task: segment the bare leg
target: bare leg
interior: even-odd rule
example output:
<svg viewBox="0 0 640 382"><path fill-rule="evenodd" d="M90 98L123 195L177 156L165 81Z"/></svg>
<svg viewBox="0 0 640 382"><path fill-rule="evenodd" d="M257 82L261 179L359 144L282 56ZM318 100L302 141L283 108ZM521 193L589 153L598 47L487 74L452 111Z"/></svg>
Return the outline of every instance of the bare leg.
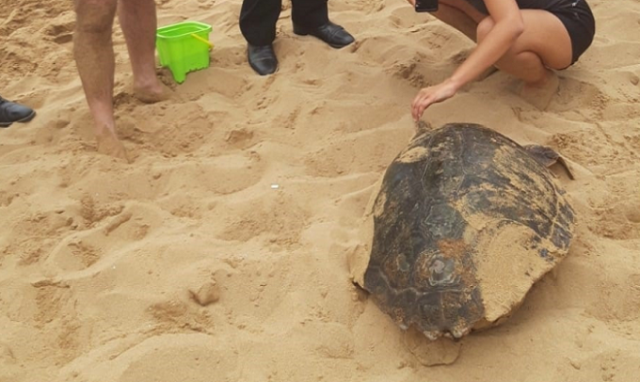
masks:
<svg viewBox="0 0 640 382"><path fill-rule="evenodd" d="M157 26L156 7L154 0L119 0L118 11L119 20L125 37L134 75L134 91L137 98L148 103L156 102L169 98L169 92L158 79L155 72L155 39Z"/></svg>
<svg viewBox="0 0 640 382"><path fill-rule="evenodd" d="M550 69L563 69L571 65L572 53L571 41L568 33L558 18L548 12L540 10L523 10L522 14L525 26L524 31L511 48L496 64L498 68L523 80L524 84L522 91L522 96L539 108L544 110L557 90L559 82L554 73ZM478 26L478 41L481 42L493 28L495 22L488 16Z"/></svg>
<svg viewBox="0 0 640 382"><path fill-rule="evenodd" d="M75 0L75 7L77 18L74 40L74 55L89 107L95 123L95 132L98 143L98 151L107 154L126 159L126 153L122 144L116 136L113 109L114 60L112 44L112 27L116 9L116 0Z"/></svg>
<svg viewBox="0 0 640 382"><path fill-rule="evenodd" d="M477 37L476 32L478 23L461 10L453 6L441 3L437 12L431 14L443 22L453 27L475 42L477 42Z"/></svg>
<svg viewBox="0 0 640 382"><path fill-rule="evenodd" d="M440 3L438 11L431 14L441 21L453 27L475 42L477 42L477 29L478 25L486 16L479 12L469 4L460 0L447 0ZM479 76L476 81L480 81L497 71L496 67L491 67Z"/></svg>

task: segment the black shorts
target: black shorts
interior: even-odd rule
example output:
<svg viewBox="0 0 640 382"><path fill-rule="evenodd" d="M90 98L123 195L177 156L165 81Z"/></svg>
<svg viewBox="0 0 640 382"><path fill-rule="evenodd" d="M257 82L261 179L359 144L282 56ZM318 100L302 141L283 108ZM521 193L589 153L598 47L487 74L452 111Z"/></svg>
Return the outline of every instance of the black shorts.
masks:
<svg viewBox="0 0 640 382"><path fill-rule="evenodd" d="M570 0L561 2L556 6L547 10L557 16L564 25L568 32L571 40L572 50L572 64L574 64L578 59L587 49L591 44L594 38L595 32L595 20L590 8L585 0Z"/></svg>

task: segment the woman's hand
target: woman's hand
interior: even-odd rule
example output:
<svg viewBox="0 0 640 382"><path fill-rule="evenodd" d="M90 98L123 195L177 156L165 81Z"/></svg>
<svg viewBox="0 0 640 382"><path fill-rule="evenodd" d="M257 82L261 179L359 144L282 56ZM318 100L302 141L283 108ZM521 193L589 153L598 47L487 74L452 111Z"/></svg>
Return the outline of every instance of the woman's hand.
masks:
<svg viewBox="0 0 640 382"><path fill-rule="evenodd" d="M415 1L417 0L407 0L409 4L410 3L414 8L415 6Z"/></svg>
<svg viewBox="0 0 640 382"><path fill-rule="evenodd" d="M418 121L421 117L424 111L432 104L441 102L452 97L460 87L453 80L449 79L437 85L424 88L420 90L418 94L414 99L412 105L412 115L415 121Z"/></svg>

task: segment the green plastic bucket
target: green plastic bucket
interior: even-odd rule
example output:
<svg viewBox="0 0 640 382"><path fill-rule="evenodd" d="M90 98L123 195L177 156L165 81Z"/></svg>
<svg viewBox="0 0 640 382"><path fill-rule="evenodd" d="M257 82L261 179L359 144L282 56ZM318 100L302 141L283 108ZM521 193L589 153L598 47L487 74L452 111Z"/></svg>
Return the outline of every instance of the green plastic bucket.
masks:
<svg viewBox="0 0 640 382"><path fill-rule="evenodd" d="M157 30L156 38L156 43L161 65L170 69L176 82L180 83L184 82L187 72L208 68L210 61L209 51L212 45L207 44L212 27L203 23L191 21L183 22L162 27Z"/></svg>

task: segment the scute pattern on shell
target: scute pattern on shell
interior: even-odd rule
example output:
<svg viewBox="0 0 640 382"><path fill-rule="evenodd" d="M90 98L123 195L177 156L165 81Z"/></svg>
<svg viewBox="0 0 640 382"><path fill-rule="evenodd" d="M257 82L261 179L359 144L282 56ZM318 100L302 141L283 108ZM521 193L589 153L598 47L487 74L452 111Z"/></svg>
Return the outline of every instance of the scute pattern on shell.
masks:
<svg viewBox="0 0 640 382"><path fill-rule="evenodd" d="M364 288L371 292L378 306L403 328L413 325L431 339L445 334L459 338L478 326L505 315L523 299L529 287L566 255L572 236L575 213L549 171L538 163L519 145L503 135L479 125L469 124L449 124L416 137L387 169L373 209L374 229L370 259L364 278ZM494 239L512 232L516 234L512 243L498 247ZM506 287L514 290L507 293L484 294L486 290L498 290ZM504 261L513 261L513 267L505 266ZM498 277L513 278L502 282Z"/></svg>

